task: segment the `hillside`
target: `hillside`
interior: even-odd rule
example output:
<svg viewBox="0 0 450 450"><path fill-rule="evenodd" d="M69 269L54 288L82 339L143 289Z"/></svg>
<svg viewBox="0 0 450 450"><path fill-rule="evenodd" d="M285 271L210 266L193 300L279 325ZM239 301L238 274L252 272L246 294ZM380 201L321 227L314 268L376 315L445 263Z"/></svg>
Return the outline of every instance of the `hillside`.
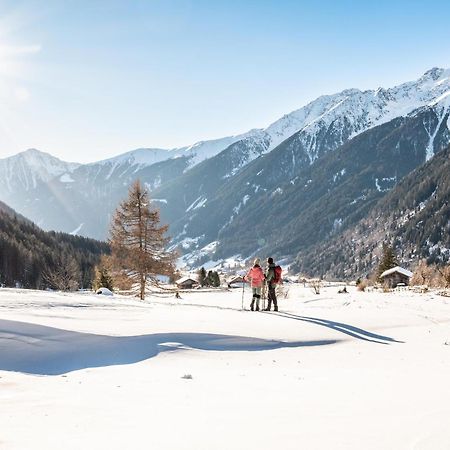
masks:
<svg viewBox="0 0 450 450"><path fill-rule="evenodd" d="M400 117L359 134L332 152L325 153L310 165L300 165L294 172L293 165L277 166L291 142L285 142L271 152L248 165L211 199L194 213L185 227L193 238L184 237L183 245L195 246L202 242L215 242L210 251L192 251L191 262L223 259L232 255L248 256L273 254L276 258L294 259L298 252L311 251L323 241L353 225L367 214L376 201L385 195L406 175L426 161L428 148L430 144L430 129L436 131L432 145L434 152L439 153L450 141L450 134L445 123L449 112L430 106L405 117Z"/></svg>
<svg viewBox="0 0 450 450"><path fill-rule="evenodd" d="M78 274L78 284L82 287L90 287L93 274L93 268L98 262L101 255L109 252L109 246L105 243L78 236L72 236L65 233L55 232L45 232L34 224L16 213L4 203L0 202L0 285L16 287L20 286L28 288L42 288L49 286L44 279L45 271L51 271L68 260L75 261Z"/></svg>
<svg viewBox="0 0 450 450"><path fill-rule="evenodd" d="M296 270L311 273L317 273L334 278L346 278L358 275L369 275L378 262L382 243L387 242L393 245L402 264L412 268L420 259L425 258L430 263L449 263L450 256L450 146L424 165L418 168L404 178L388 194L378 201L368 215L344 232L334 236L312 249L308 249L299 252L294 266Z"/></svg>

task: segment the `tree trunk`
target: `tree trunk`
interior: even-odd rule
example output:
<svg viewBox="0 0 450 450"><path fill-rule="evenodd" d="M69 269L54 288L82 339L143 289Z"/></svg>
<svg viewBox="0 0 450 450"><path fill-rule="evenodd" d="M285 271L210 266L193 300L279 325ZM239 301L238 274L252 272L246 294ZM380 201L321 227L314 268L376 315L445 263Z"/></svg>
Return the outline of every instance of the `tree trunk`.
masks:
<svg viewBox="0 0 450 450"><path fill-rule="evenodd" d="M145 299L145 292L146 278L145 274L141 273L140 276L140 299L143 300Z"/></svg>

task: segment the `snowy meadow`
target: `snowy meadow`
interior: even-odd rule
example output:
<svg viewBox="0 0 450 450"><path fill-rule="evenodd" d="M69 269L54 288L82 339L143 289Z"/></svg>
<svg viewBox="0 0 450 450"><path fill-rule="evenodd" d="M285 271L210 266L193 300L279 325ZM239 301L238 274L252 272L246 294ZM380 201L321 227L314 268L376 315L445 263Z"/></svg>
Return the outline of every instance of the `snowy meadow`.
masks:
<svg viewBox="0 0 450 450"><path fill-rule="evenodd" d="M144 302L121 296L107 297L84 293L65 294L52 292L0 289L0 449L21 449L224 449L404 449L437 450L450 449L450 299L435 292L420 294L408 290L388 293L359 292L350 286L348 294L338 294L339 286L326 286L318 296L302 285L291 284L286 297L279 300L280 313L241 311L242 289L182 292L181 299L162 294L152 295ZM248 309L251 293L245 290L245 304Z"/></svg>

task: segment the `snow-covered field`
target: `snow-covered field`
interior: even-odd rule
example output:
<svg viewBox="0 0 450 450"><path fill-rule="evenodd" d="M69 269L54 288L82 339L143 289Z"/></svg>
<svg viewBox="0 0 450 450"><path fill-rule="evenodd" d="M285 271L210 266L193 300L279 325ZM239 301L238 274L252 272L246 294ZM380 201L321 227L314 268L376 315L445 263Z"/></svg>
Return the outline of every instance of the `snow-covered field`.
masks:
<svg viewBox="0 0 450 450"><path fill-rule="evenodd" d="M152 297L145 303L127 298L0 289L0 450L135 449L176 450L289 449L426 449L431 450L450 449L450 299L432 293L416 294L408 291L395 293L362 293L350 288L350 294L337 294L338 286L325 288L319 296L300 285L291 285L287 299L280 299L280 313L241 311L241 290L183 293L180 301L172 297ZM246 291L246 306L251 295Z"/></svg>

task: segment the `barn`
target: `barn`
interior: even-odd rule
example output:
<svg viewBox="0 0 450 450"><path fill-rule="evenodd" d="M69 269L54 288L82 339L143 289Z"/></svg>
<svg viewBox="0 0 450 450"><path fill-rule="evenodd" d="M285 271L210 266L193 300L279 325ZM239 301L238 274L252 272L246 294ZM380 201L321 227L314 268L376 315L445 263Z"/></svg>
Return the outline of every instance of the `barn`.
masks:
<svg viewBox="0 0 450 450"><path fill-rule="evenodd" d="M388 287L393 288L397 287L400 284L409 285L410 279L413 275L410 271L399 266L392 268L385 271L380 275L380 278Z"/></svg>

